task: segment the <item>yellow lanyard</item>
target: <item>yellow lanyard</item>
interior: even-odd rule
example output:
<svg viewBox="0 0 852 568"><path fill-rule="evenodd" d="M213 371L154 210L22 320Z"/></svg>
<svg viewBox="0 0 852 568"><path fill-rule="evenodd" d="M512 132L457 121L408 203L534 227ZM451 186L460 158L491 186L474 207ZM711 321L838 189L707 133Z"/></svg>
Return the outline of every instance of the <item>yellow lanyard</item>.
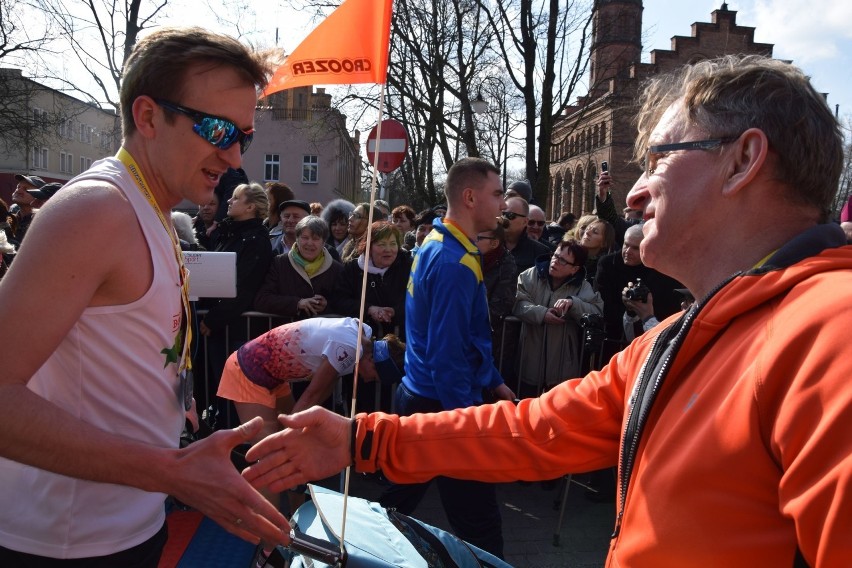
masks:
<svg viewBox="0 0 852 568"><path fill-rule="evenodd" d="M189 273L186 268L176 233L166 220L153 195L150 191L135 160L125 148L121 147L115 157L124 164L142 194L151 206L170 238L175 256L179 269L183 315L180 333L183 337L183 343L180 360L178 364L178 375L183 376L185 371L191 371L192 363L189 353L192 336L191 315L189 296Z"/></svg>

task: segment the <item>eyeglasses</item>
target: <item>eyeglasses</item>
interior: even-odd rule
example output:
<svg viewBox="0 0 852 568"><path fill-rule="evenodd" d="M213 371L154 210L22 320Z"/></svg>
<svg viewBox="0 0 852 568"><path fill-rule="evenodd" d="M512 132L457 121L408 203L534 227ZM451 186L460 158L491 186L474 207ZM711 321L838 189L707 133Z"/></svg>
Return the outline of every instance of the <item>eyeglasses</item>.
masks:
<svg viewBox="0 0 852 568"><path fill-rule="evenodd" d="M502 216L510 221L511 221L519 217L524 218L528 217L526 215L509 211L503 211Z"/></svg>
<svg viewBox="0 0 852 568"><path fill-rule="evenodd" d="M560 266L579 266L578 264L571 262L556 254L554 254L552 258L555 259Z"/></svg>
<svg viewBox="0 0 852 568"><path fill-rule="evenodd" d="M227 119L188 108L163 99L154 99L157 104L168 111L182 114L194 121L193 131L211 144L220 149L225 150L229 148L239 141L241 155L245 153L252 142L254 130L243 131L236 124Z"/></svg>
<svg viewBox="0 0 852 568"><path fill-rule="evenodd" d="M358 213L354 212L349 215L349 219L358 220L365 218L363 217L365 216Z"/></svg>
<svg viewBox="0 0 852 568"><path fill-rule="evenodd" d="M531 226L544 226L546 221L529 220L528 221L528 225Z"/></svg>
<svg viewBox="0 0 852 568"><path fill-rule="evenodd" d="M692 150L711 150L719 147L724 144L732 142L738 139L740 135L714 139L650 146L648 150L643 164L642 165L647 178L654 173L656 169L658 160L670 152L681 150L687 151Z"/></svg>
<svg viewBox="0 0 852 568"><path fill-rule="evenodd" d="M496 237L492 236L481 235L477 235L476 240L476 242L479 242L483 240L495 241L500 240Z"/></svg>

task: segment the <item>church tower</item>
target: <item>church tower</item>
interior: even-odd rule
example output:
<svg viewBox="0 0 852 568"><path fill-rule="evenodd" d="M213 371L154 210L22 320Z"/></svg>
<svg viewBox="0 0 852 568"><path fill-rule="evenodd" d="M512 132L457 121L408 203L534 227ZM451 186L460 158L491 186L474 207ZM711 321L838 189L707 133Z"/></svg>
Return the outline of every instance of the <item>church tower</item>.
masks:
<svg viewBox="0 0 852 568"><path fill-rule="evenodd" d="M608 82L613 79L627 79L630 66L641 61L642 46L641 42L643 5L641 0L595 0L594 5L592 41L590 61L590 98L593 99L611 90Z"/></svg>

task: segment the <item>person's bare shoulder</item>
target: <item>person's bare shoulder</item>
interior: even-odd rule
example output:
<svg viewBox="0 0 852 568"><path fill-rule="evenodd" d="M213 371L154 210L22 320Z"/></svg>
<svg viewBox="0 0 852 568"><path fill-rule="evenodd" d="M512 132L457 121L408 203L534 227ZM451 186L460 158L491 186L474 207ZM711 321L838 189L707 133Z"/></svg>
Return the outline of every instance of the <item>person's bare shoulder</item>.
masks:
<svg viewBox="0 0 852 568"><path fill-rule="evenodd" d="M56 347L87 307L130 303L144 294L151 282L150 253L132 207L120 190L107 182L84 182L63 188L38 212L12 267L0 285L0 320L16 324L0 328L0 345L15 353L20 369L14 369L17 380L27 379ZM32 337L40 338L36 345L31 342Z"/></svg>

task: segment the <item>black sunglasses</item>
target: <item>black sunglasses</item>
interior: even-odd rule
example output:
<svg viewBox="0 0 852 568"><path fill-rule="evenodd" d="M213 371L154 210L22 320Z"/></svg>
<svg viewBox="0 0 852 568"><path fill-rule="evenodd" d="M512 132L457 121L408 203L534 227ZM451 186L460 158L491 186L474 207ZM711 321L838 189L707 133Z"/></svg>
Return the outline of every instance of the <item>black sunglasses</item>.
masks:
<svg viewBox="0 0 852 568"><path fill-rule="evenodd" d="M502 214L503 217L511 221L519 217L524 218L528 217L526 215L509 211L503 211Z"/></svg>
<svg viewBox="0 0 852 568"><path fill-rule="evenodd" d="M245 153L252 142L254 130L245 131L240 129L236 124L225 118L205 113L162 99L153 99L157 104L168 111L182 114L188 117L194 122L193 131L211 144L223 150L230 148L234 144L239 142L241 155Z"/></svg>

